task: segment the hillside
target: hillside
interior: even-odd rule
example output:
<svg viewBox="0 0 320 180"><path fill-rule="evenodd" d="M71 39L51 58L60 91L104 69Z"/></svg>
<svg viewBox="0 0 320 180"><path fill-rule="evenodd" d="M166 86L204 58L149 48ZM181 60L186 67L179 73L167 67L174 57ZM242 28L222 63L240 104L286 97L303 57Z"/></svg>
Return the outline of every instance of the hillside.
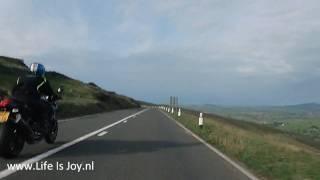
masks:
<svg viewBox="0 0 320 180"><path fill-rule="evenodd" d="M295 120L309 118L320 118L320 104L314 103L308 103L306 104L291 105L283 106L221 106L208 104L204 105L193 105L185 106L188 108L205 111L205 112L209 112L225 116L229 116L238 119L251 121L264 122L284 121L287 120Z"/></svg>
<svg viewBox="0 0 320 180"><path fill-rule="evenodd" d="M303 104L283 106L269 106L235 107L237 106L230 107L226 107L214 105L195 105L185 106L191 109L198 110L205 112L217 114L224 117L240 120L253 122L264 125L274 127L283 131L292 133L302 135L311 141L315 141L320 144L320 104L314 103L306 103L308 104Z"/></svg>
<svg viewBox="0 0 320 180"><path fill-rule="evenodd" d="M114 92L107 91L101 88L93 83L85 83L78 80L73 79L62 74L55 72L47 72L46 75L51 84L54 90L59 88L57 87L63 86L64 90L63 100L58 103L60 107L58 113L58 117L69 117L81 115L101 112L119 109L133 108L140 107L139 102L131 98L121 95L119 95ZM22 60L6 57L0 56L0 95L9 96L10 92L18 77L24 75L28 74L28 68Z"/></svg>

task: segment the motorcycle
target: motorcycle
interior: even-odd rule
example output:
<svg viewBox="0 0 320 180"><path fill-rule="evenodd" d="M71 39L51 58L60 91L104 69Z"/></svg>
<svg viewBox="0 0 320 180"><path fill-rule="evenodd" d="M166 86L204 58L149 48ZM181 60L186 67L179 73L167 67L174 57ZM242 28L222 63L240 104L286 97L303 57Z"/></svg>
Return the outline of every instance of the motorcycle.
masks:
<svg viewBox="0 0 320 180"><path fill-rule="evenodd" d="M42 123L31 117L33 117L31 108L25 103L18 100L13 97L11 98L4 98L0 103L0 155L1 155L7 158L13 158L19 155L23 148L25 143L34 144L39 142L44 139L49 144L53 144L57 138L58 132L58 123L56 117L56 112L58 108L56 101L60 99L56 97L43 97L42 99L47 101L51 105L53 112L48 124L48 131L44 132ZM60 87L58 90L58 94L62 94L62 90Z"/></svg>

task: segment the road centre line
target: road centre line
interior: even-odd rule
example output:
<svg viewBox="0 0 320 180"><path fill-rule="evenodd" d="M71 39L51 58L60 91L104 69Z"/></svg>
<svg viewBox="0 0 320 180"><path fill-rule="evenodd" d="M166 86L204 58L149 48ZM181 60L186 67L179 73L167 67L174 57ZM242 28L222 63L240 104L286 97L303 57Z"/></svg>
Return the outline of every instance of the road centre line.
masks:
<svg viewBox="0 0 320 180"><path fill-rule="evenodd" d="M106 131L104 131L100 133L96 136L100 137L105 135L109 133Z"/></svg>

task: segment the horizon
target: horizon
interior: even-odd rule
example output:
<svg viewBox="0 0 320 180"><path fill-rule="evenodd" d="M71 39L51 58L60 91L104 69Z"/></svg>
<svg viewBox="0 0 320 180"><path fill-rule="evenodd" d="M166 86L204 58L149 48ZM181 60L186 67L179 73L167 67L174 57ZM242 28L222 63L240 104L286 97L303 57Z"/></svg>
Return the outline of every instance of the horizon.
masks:
<svg viewBox="0 0 320 180"><path fill-rule="evenodd" d="M60 1L48 2L34 1L22 2L14 0L3 2L0 8L0 55L23 59L28 64L34 61L43 63L50 70L62 73L85 82L93 82L105 89L129 96L139 100L156 103L167 103L172 95L178 96L182 104L220 104L224 106L263 106L303 104L313 102L320 102L320 85L316 82L320 79L319 42L320 24L318 20L320 16L319 2L315 0L304 2L296 0L272 1L264 0L259 2L250 0L226 2L216 0L188 1L177 0L173 1L116 1L94 2L80 1Z"/></svg>
<svg viewBox="0 0 320 180"><path fill-rule="evenodd" d="M310 105L319 105L320 107L320 102L300 102L302 103L294 104L275 104L265 105L261 104L253 105L247 105L243 104L239 105L235 105L229 104L230 105L216 104L206 104L208 103L202 104L181 104L181 106L215 106L225 108L229 108L236 107L234 108L240 107L244 107L248 108L255 107L282 107L293 106Z"/></svg>

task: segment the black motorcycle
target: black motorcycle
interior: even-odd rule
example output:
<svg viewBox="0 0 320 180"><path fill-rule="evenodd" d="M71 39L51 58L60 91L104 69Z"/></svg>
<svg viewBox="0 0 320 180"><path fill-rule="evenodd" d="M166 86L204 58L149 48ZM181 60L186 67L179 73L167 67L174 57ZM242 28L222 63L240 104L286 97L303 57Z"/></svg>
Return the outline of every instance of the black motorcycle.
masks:
<svg viewBox="0 0 320 180"><path fill-rule="evenodd" d="M53 111L52 116L49 120L48 126L48 131L44 132L43 124L39 120L35 120L31 112L33 112L27 104L16 99L13 97L11 98L6 98L0 101L0 155L1 155L7 158L12 158L18 156L22 150L24 146L25 142L29 144L33 144L39 142L44 138L47 143L52 144L55 142L58 132L58 123L56 117L56 112L58 108L56 101L61 98L53 97L44 97L43 99L47 101L51 106ZM62 91L59 87L58 94L62 93Z"/></svg>

